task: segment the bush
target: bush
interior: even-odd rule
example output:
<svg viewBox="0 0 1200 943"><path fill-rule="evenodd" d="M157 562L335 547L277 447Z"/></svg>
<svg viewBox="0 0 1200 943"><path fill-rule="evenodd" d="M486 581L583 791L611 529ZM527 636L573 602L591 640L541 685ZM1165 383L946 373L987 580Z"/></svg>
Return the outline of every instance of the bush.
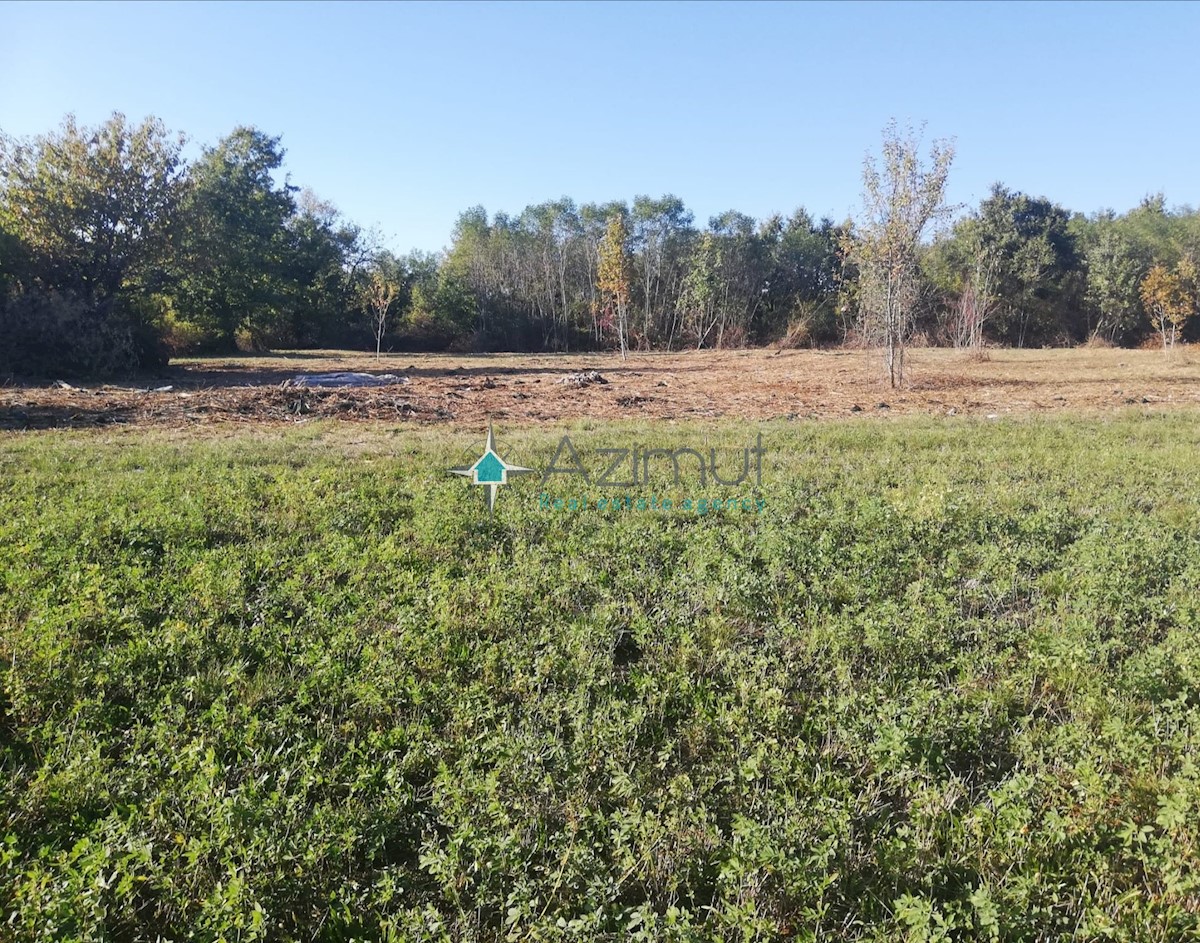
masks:
<svg viewBox="0 0 1200 943"><path fill-rule="evenodd" d="M1075 346L1087 349L1115 349L1118 345L1111 340L1097 333L1093 333L1083 342Z"/></svg>
<svg viewBox="0 0 1200 943"><path fill-rule="evenodd" d="M451 348L455 341L463 336L459 329L447 318L421 310L411 312L397 332L397 336L390 345L399 350L406 351L444 351ZM385 337L385 347L389 345L389 338Z"/></svg>
<svg viewBox="0 0 1200 943"><path fill-rule="evenodd" d="M214 342L209 332L193 322L181 319L169 313L164 320L163 331L163 342L172 356L194 355L203 352L207 346Z"/></svg>
<svg viewBox="0 0 1200 943"><path fill-rule="evenodd" d="M0 369L10 373L47 376L108 375L165 365L167 357L160 338L152 326L132 317L114 302L92 307L66 293L34 291L11 299L0 311Z"/></svg>

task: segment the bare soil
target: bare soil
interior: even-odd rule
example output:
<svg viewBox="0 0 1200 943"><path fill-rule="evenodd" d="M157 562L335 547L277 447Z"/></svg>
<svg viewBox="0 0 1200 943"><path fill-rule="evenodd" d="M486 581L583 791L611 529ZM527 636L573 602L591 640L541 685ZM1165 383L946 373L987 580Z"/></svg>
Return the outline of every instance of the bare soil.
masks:
<svg viewBox="0 0 1200 943"><path fill-rule="evenodd" d="M749 350L635 354L625 361L612 354L550 355L384 355L330 351L180 360L163 372L128 383L12 383L0 387L0 430L128 424L183 426L219 423L298 423L320 418L479 426L489 421L533 425L585 418L714 419L822 419L869 415L1008 415L1062 411L1085 412L1138 409L1194 409L1200 406L1200 351L1182 347L1173 351L1090 349L994 350L982 362L954 349L910 350L907 386L895 391L884 383L879 355L869 351ZM303 389L288 384L296 374L335 371L398 374L408 382L387 387L362 389ZM593 371L606 381L563 382L565 378Z"/></svg>

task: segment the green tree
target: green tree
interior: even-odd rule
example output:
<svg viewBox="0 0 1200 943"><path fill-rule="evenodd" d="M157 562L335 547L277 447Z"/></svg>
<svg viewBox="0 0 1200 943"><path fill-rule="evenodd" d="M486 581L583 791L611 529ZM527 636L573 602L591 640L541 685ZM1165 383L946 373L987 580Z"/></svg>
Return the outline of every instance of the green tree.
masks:
<svg viewBox="0 0 1200 943"><path fill-rule="evenodd" d="M517 221L516 241L523 249L519 257L518 279L529 302L532 315L542 335L542 344L557 349L569 349L573 333L586 315L585 306L588 293L579 276L581 254L584 250L583 231L578 209L571 198L563 197L558 200L527 207Z"/></svg>
<svg viewBox="0 0 1200 943"><path fill-rule="evenodd" d="M413 342L421 346L442 347L464 339L472 332L474 326L475 304L463 281L452 273L449 267L442 265L438 255L414 250L400 260L404 268L405 296L405 329L412 337Z"/></svg>
<svg viewBox="0 0 1200 943"><path fill-rule="evenodd" d="M171 250L184 169L180 153L183 136L171 136L154 116L133 127L121 113L115 113L98 128L80 127L70 115L59 130L26 143L6 138L0 147L0 179L3 185L0 225L25 249L27 266L25 277L45 288L71 293L90 306L100 306L131 290L161 291L163 263Z"/></svg>
<svg viewBox="0 0 1200 943"><path fill-rule="evenodd" d="M284 291L282 302L286 308L286 323L280 325L279 335L296 347L308 347L333 343L341 345L353 340L346 314L354 307L353 288L357 274L369 260L369 251L359 227L346 221L331 203L321 200L310 189L299 192L295 212L286 225L286 248L281 275Z"/></svg>
<svg viewBox="0 0 1200 943"><path fill-rule="evenodd" d="M285 271L290 240L287 225L295 209L291 186L276 184L273 174L282 166L284 153L277 138L250 127L239 127L214 147L207 149L193 168L183 214L188 228L181 257L180 306L187 316L213 333L222 349L236 351L238 331L245 330L258 340L269 335L286 307Z"/></svg>
<svg viewBox="0 0 1200 943"><path fill-rule="evenodd" d="M1090 334L1115 342L1127 338L1135 331L1142 315L1140 288L1143 266L1133 245L1114 226L1106 225L1097 238L1085 251L1086 283L1086 300L1095 317L1090 327Z"/></svg>
<svg viewBox="0 0 1200 943"><path fill-rule="evenodd" d="M778 215L770 217L761 224L747 214L731 210L709 219L709 229L716 235L719 263L718 274L722 287L714 343L716 347L744 345L751 336L770 291L769 281L773 267L772 250L782 235L784 224Z"/></svg>
<svg viewBox="0 0 1200 943"><path fill-rule="evenodd" d="M476 301L466 282L453 270L443 265L436 269L432 278L428 280L420 274L414 288L414 306L412 320L415 327L421 328L419 319L425 311L431 313L427 323L439 336L444 346L458 342L476 343L475 326L477 312Z"/></svg>
<svg viewBox="0 0 1200 943"><path fill-rule="evenodd" d="M721 242L717 235L709 229L702 232L693 245L688 268L683 280L678 300L681 330L686 339L693 340L697 348L702 348L717 326L724 310L724 294L728 286L722 282L721 271L723 263Z"/></svg>
<svg viewBox="0 0 1200 943"><path fill-rule="evenodd" d="M493 226L485 207L475 206L461 213L454 228L451 245L442 263L439 285L437 308L440 313L454 309L454 320L466 321L469 300L471 330L478 344L490 346L497 338L518 333L519 318L526 317L533 306L526 302L523 280L518 267L524 254L520 249L516 232L503 214L498 214Z"/></svg>
<svg viewBox="0 0 1200 943"><path fill-rule="evenodd" d="M642 195L635 197L630 214L630 241L633 290L640 298L642 336L649 339L658 336L670 344L675 332L676 298L687 270L688 251L695 236L693 215L679 197L669 194L657 199Z"/></svg>
<svg viewBox="0 0 1200 943"><path fill-rule="evenodd" d="M786 220L774 216L760 227L761 255L757 261L760 267L761 285L757 286L758 316L753 325L752 341L764 342L788 334L793 340L828 341L837 337L838 245L841 231L827 218L816 224L805 210L799 208Z"/></svg>
<svg viewBox="0 0 1200 943"><path fill-rule="evenodd" d="M991 285L995 295L995 323L1002 338L1021 348L1034 336L1046 337L1056 328L1066 331L1067 326L1062 320L1066 283L1070 273L1078 268L1078 256L1068 224L1070 217L1065 210L1045 199L1031 197L995 184L989 197L982 202L976 215L979 250L992 274Z"/></svg>
<svg viewBox="0 0 1200 943"><path fill-rule="evenodd" d="M760 225L750 216L733 210L711 217L706 229L693 243L687 272L682 282L678 303L682 333L699 348L709 344L718 347L744 344L755 329L770 292L770 281L777 259L773 251L782 237L784 225L780 216L771 217Z"/></svg>
<svg viewBox="0 0 1200 943"><path fill-rule="evenodd" d="M0 325L0 341L8 362L30 371L81 374L118 371L163 362L157 323L164 309L161 294L169 288L165 263L171 256L184 169L180 153L182 138L169 135L159 120L151 117L134 127L118 112L97 128L82 128L69 115L58 130L30 141L0 138L0 304L8 307Z"/></svg>
<svg viewBox="0 0 1200 943"><path fill-rule="evenodd" d="M1181 218L1189 214L1175 214L1169 211L1163 193L1148 196L1116 222L1117 227L1128 241L1137 248L1144 260L1160 261L1169 268L1174 265L1191 246L1186 245L1185 226L1180 226Z"/></svg>

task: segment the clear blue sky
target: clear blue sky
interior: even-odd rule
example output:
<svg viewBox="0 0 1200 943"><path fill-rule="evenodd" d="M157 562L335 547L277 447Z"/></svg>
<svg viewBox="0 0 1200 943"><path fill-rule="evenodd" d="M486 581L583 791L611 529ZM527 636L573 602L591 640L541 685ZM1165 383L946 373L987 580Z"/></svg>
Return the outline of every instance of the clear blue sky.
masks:
<svg viewBox="0 0 1200 943"><path fill-rule="evenodd" d="M858 205L862 159L890 117L926 123L926 137L954 136L959 150L950 178L950 199L974 204L995 180L1077 210L1128 209L1150 192L1164 191L1169 204L1200 204L1200 6L1192 4L594 4L0 4L0 128L17 136L46 132L69 111L90 125L119 109L135 120L152 113L190 136L193 151L245 123L282 135L292 182L311 187L359 223L378 226L392 248L436 250L447 244L457 213L474 204L515 213L528 204L567 195L580 202L674 192L692 208L699 223L730 207L758 217L800 206L841 220Z"/></svg>

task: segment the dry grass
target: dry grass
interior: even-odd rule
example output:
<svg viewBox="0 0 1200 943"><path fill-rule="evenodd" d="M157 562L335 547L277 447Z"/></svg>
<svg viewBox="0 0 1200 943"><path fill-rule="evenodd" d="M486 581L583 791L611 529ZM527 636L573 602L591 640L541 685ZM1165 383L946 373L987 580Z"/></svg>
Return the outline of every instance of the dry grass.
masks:
<svg viewBox="0 0 1200 943"><path fill-rule="evenodd" d="M1200 362L1187 347L1172 352L1087 347L1070 350L992 350L983 362L962 351L929 348L910 351L908 388L892 391L882 380L878 356L869 351L751 350L637 354L624 363L616 355L388 355L378 360L371 354L331 351L181 360L160 375L131 384L88 385L67 389L51 383L0 387L0 428L14 429L127 423L181 426L219 422L296 423L319 417L479 425L491 419L512 424L540 424L580 418L832 418L860 414L1004 415L1057 411L1091 412L1133 408L1176 409L1200 406ZM401 374L410 382L386 388L355 390L294 389L283 384L296 374L335 370ZM569 373L598 370L608 383L574 387L558 382ZM147 387L172 386L170 391L147 391Z"/></svg>

